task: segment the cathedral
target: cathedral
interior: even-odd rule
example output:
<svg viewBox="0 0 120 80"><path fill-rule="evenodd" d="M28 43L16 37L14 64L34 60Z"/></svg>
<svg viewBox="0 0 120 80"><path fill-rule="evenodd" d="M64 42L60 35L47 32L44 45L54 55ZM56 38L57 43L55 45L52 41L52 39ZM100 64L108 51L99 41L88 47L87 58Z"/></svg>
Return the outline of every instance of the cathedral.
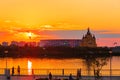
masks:
<svg viewBox="0 0 120 80"><path fill-rule="evenodd" d="M97 47L96 40L95 36L92 34L91 33L89 28L88 27L87 34L86 33L84 37L84 34L80 45L82 47Z"/></svg>

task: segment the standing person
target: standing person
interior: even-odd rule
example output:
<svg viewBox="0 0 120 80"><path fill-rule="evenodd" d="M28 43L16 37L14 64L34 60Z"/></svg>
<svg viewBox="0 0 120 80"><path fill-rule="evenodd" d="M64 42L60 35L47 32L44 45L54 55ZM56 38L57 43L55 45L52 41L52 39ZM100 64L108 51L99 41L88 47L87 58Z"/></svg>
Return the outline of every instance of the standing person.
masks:
<svg viewBox="0 0 120 80"><path fill-rule="evenodd" d="M50 71L49 76L49 80L52 80L52 75Z"/></svg>
<svg viewBox="0 0 120 80"><path fill-rule="evenodd" d="M34 70L33 68L32 70L33 80L35 79Z"/></svg>
<svg viewBox="0 0 120 80"><path fill-rule="evenodd" d="M12 77L14 74L14 65L12 68Z"/></svg>
<svg viewBox="0 0 120 80"><path fill-rule="evenodd" d="M72 74L70 74L69 79L69 80L73 80Z"/></svg>
<svg viewBox="0 0 120 80"><path fill-rule="evenodd" d="M18 64L17 72L18 70L18 75L20 75L20 66Z"/></svg>
<svg viewBox="0 0 120 80"><path fill-rule="evenodd" d="M32 75L34 75L34 69L32 69Z"/></svg>
<svg viewBox="0 0 120 80"><path fill-rule="evenodd" d="M78 69L77 72L77 80L81 79L81 69Z"/></svg>

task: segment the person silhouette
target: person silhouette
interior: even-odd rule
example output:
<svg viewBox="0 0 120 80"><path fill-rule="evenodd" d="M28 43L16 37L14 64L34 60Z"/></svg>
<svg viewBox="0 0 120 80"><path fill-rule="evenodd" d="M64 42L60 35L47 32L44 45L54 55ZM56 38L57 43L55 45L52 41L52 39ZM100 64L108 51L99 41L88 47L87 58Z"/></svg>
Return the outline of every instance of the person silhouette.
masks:
<svg viewBox="0 0 120 80"><path fill-rule="evenodd" d="M18 70L18 75L20 75L20 66L18 64L17 72Z"/></svg>
<svg viewBox="0 0 120 80"><path fill-rule="evenodd" d="M14 65L12 68L12 77L14 74Z"/></svg>
<svg viewBox="0 0 120 80"><path fill-rule="evenodd" d="M77 72L77 80L79 80L81 77L81 69L78 69Z"/></svg>
<svg viewBox="0 0 120 80"><path fill-rule="evenodd" d="M70 74L69 79L69 80L73 80L72 74Z"/></svg>
<svg viewBox="0 0 120 80"><path fill-rule="evenodd" d="M49 80L52 80L52 75L50 71L49 76Z"/></svg>

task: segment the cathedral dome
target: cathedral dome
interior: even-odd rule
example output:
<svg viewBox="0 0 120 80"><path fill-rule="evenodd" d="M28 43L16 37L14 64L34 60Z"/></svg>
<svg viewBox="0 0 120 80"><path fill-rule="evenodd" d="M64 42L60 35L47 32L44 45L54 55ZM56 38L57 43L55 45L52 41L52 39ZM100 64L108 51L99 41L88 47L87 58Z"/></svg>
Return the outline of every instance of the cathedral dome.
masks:
<svg viewBox="0 0 120 80"><path fill-rule="evenodd" d="M87 30L87 33L84 37L83 35L81 46L84 47L97 47L95 36L91 34L89 27Z"/></svg>

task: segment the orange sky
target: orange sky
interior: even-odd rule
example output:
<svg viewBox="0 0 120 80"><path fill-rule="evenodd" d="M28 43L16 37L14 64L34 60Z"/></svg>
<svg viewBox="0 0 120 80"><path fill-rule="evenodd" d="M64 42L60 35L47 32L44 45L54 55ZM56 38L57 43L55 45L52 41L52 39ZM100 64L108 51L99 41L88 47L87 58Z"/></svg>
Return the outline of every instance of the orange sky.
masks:
<svg viewBox="0 0 120 80"><path fill-rule="evenodd" d="M28 32L32 32L33 34L33 41L38 41L43 38L59 38L59 36L52 34L54 35L41 35L40 32L43 31L47 30L51 31L62 30L84 30L88 28L89 27L94 31L106 31L102 34L111 34L111 36L110 35L105 37L106 38L116 38L120 38L120 36L115 37L112 34L120 34L120 0L0 0L0 42L5 41L9 41L7 42L14 40L20 41L22 40L29 41L28 35L27 37ZM98 37L96 38L104 38L102 37L96 36ZM81 36L77 38L81 38L83 36ZM85 31L84 35L86 33ZM65 34L68 35L70 34Z"/></svg>

